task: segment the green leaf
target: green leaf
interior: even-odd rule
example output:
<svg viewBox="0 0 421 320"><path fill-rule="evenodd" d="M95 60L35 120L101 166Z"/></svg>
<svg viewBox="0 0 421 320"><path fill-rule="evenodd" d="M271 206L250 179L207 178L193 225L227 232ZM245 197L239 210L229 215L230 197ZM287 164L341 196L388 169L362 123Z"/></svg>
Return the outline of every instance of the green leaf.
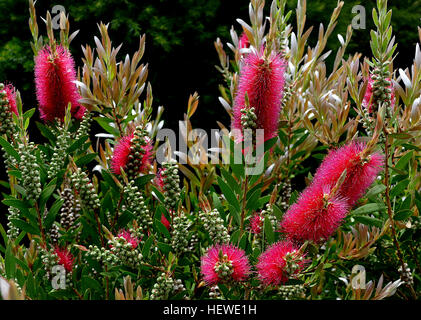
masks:
<svg viewBox="0 0 421 320"><path fill-rule="evenodd" d="M97 122L106 132L118 137L120 134L117 128L112 127L112 126L109 124L114 122L113 120L103 117L96 117L93 119L97 121Z"/></svg>
<svg viewBox="0 0 421 320"><path fill-rule="evenodd" d="M165 254L168 254L171 250L171 246L168 244L160 242L158 242L157 245L160 250Z"/></svg>
<svg viewBox="0 0 421 320"><path fill-rule="evenodd" d="M54 191L56 187L56 184L57 178L54 178L42 191L40 197L40 211L43 212L46 204L48 200Z"/></svg>
<svg viewBox="0 0 421 320"><path fill-rule="evenodd" d="M88 140L89 136L82 136L82 137L75 141L66 151L67 154L69 154L75 151L80 148L83 144L85 142Z"/></svg>
<svg viewBox="0 0 421 320"><path fill-rule="evenodd" d="M408 179L404 179L406 180L403 180L398 183L391 189L390 193L390 197L392 198L397 196L404 192L407 187L408 186L410 181Z"/></svg>
<svg viewBox="0 0 421 320"><path fill-rule="evenodd" d="M375 196L385 191L386 190L386 186L382 184L378 184L373 187L367 192L365 196L368 198L370 198Z"/></svg>
<svg viewBox="0 0 421 320"><path fill-rule="evenodd" d="M84 288L90 288L95 290L99 292L101 292L103 291L102 287L98 281L93 278L89 276L83 276L81 280L84 286Z"/></svg>
<svg viewBox="0 0 421 320"><path fill-rule="evenodd" d="M19 162L20 162L20 157L18 153L8 141L7 141L2 137L0 137L0 144L9 155L13 157Z"/></svg>
<svg viewBox="0 0 421 320"><path fill-rule="evenodd" d="M261 194L261 189L259 188L255 190L254 190L252 194L250 195L248 195L248 199L247 201L246 208L250 210L254 210L258 209L260 205L259 200L259 198Z"/></svg>
<svg viewBox="0 0 421 320"><path fill-rule="evenodd" d="M413 211L408 209L407 209L397 212L394 216L394 220L402 221L407 219L413 215Z"/></svg>
<svg viewBox="0 0 421 320"><path fill-rule="evenodd" d="M51 207L47 215L44 220L44 228L48 230L52 225L55 220L56 217L64 202L64 200L62 199L57 199Z"/></svg>
<svg viewBox="0 0 421 320"><path fill-rule="evenodd" d="M171 239L171 237L170 233L166 227L160 222L162 221L156 220L155 219L155 223L157 228L167 239Z"/></svg>
<svg viewBox="0 0 421 320"><path fill-rule="evenodd" d="M146 240L142 250L142 256L146 258L149 256L150 250L154 241L154 236L152 235L150 235L147 240Z"/></svg>
<svg viewBox="0 0 421 320"><path fill-rule="evenodd" d="M271 244L275 242L275 234L273 230L272 224L267 216L264 221L264 233L269 244Z"/></svg>
<svg viewBox="0 0 421 320"><path fill-rule="evenodd" d="M28 233L35 235L39 235L40 233L40 231L36 228L30 224L22 220L18 219L10 219L10 222L17 227L22 230Z"/></svg>
<svg viewBox="0 0 421 320"><path fill-rule="evenodd" d="M238 201L230 187L229 187L227 183L226 183L219 177L217 177L218 184L222 191L228 203L232 205L239 213L240 209L240 205Z"/></svg>
<svg viewBox="0 0 421 320"><path fill-rule="evenodd" d="M235 191L237 194L241 194L241 188L239 184L230 173L228 173L225 169L221 167L220 169L222 175L227 182L231 189Z"/></svg>
<svg viewBox="0 0 421 320"><path fill-rule="evenodd" d="M39 122L36 122L36 125L43 136L47 138L50 142L51 144L55 144L57 138L51 131L48 127L43 124Z"/></svg>
<svg viewBox="0 0 421 320"><path fill-rule="evenodd" d="M396 169L401 170L405 170L405 169L413 155L413 151L410 151L400 158L395 167Z"/></svg>
<svg viewBox="0 0 421 320"><path fill-rule="evenodd" d="M375 226L379 228L382 228L383 224L384 223L380 220L376 218L364 216L354 216L354 218L356 221L366 225L373 226Z"/></svg>
<svg viewBox="0 0 421 320"><path fill-rule="evenodd" d="M7 244L8 243L8 239L7 234L3 227L1 223L0 224L0 235L2 236L4 244Z"/></svg>
<svg viewBox="0 0 421 320"><path fill-rule="evenodd" d="M385 205L382 203L370 203L365 205L364 205L354 210L353 211L352 213L356 215L362 215L374 212L383 211L387 210L386 209Z"/></svg>
<svg viewBox="0 0 421 320"><path fill-rule="evenodd" d="M88 153L88 154L81 157L75 161L76 165L79 167L83 166L83 165L87 164L93 160L97 157L97 154L95 153Z"/></svg>
<svg viewBox="0 0 421 320"><path fill-rule="evenodd" d="M119 191L119 188L114 180L108 170L102 170L101 173L103 178L111 188L113 188L115 191Z"/></svg>
<svg viewBox="0 0 421 320"><path fill-rule="evenodd" d="M11 279L15 278L16 269L16 265L15 261L16 259L13 254L11 245L8 245L6 249L5 258L5 271L7 278Z"/></svg>
<svg viewBox="0 0 421 320"><path fill-rule="evenodd" d="M139 189L139 190L143 189L144 186L153 179L154 179L156 175L154 174L148 174L140 177L135 180L135 184Z"/></svg>

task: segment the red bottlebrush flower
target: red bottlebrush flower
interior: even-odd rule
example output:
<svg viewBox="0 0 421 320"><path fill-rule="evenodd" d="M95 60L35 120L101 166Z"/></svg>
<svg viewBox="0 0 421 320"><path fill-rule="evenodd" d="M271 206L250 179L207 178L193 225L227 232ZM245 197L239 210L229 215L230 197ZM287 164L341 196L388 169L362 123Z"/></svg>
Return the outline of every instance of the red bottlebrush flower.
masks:
<svg viewBox="0 0 421 320"><path fill-rule="evenodd" d="M54 253L57 257L57 262L64 267L67 272L71 272L73 269L74 258L73 256L68 249L61 249L58 247L57 246L54 250Z"/></svg>
<svg viewBox="0 0 421 320"><path fill-rule="evenodd" d="M337 196L330 197L331 187L327 186L322 186L318 184L313 184L305 189L296 203L290 207L288 211L286 212L280 225L280 231L286 234L289 239L296 242L303 242L307 240L311 240L315 242L319 242L330 237L339 226L349 210L349 206L346 200Z"/></svg>
<svg viewBox="0 0 421 320"><path fill-rule="evenodd" d="M255 125L256 129L264 129L264 137L265 141L277 135L278 128L279 116L281 109L281 101L283 94L284 81L285 61L281 58L279 54L272 54L269 58L265 58L262 53L254 51L247 55L241 68L238 88L234 102L233 113L232 128L235 129L234 133L237 142L242 141L242 110L246 108L246 101L245 96L248 95L250 108L254 107L256 116Z"/></svg>
<svg viewBox="0 0 421 320"><path fill-rule="evenodd" d="M166 218L164 214L162 214L161 217L161 223L168 229L166 230L170 230L170 223L167 218Z"/></svg>
<svg viewBox="0 0 421 320"><path fill-rule="evenodd" d="M134 163L135 160L139 161L136 169L138 173L145 173L150 164L152 156L152 150L153 148L149 139L146 137L147 144L141 147L144 152L140 159L136 159L133 148L134 146L133 142L134 136L134 132L131 135L123 137L116 146L115 146L111 163L111 167L114 174L119 175L121 174L121 168L123 168L126 172L129 165Z"/></svg>
<svg viewBox="0 0 421 320"><path fill-rule="evenodd" d="M316 172L313 180L313 184L334 186L335 185L345 169L347 170L346 177L338 191L338 196L345 198L351 207L363 196L367 189L374 181L381 170L384 162L382 154L376 153L366 156L362 153L366 147L366 143L356 142L351 143L335 150L331 151L326 157Z"/></svg>
<svg viewBox="0 0 421 320"><path fill-rule="evenodd" d="M244 281L250 273L250 267L248 259L244 251L232 245L218 245L212 246L201 259L201 272L207 285L211 286L221 282L236 281Z"/></svg>
<svg viewBox="0 0 421 320"><path fill-rule="evenodd" d="M57 118L63 120L65 115L65 111L70 101L71 104L71 113L74 118L81 119L86 109L77 102L81 98L74 81L77 81L74 61L68 49L61 46L57 46L55 52L48 46L47 46L39 51L35 59L35 74L36 94L39 105L39 109L42 119L47 122L50 122Z"/></svg>
<svg viewBox="0 0 421 320"><path fill-rule="evenodd" d="M13 85L9 84L7 84L4 88L5 93L6 91L6 97L9 103L10 111L18 115L17 105L16 100L16 90Z"/></svg>
<svg viewBox="0 0 421 320"><path fill-rule="evenodd" d="M366 109L367 107L368 112L371 113L373 112L373 85L374 81L371 77L368 79L368 83L366 91L363 100L362 104ZM391 91L391 104L390 102L391 107L393 107L396 101L392 83L387 87L392 90ZM387 80L391 82L391 79L387 79Z"/></svg>
<svg viewBox="0 0 421 320"><path fill-rule="evenodd" d="M267 286L274 285L276 286L287 282L289 278L295 277L303 268L306 262L302 253L300 253L298 248L294 246L292 242L288 241L281 241L272 245L259 257L257 266L258 276L262 283Z"/></svg>
<svg viewBox="0 0 421 320"><path fill-rule="evenodd" d="M140 240L136 237L132 236L132 235L129 231L125 230L121 230L118 234L117 237L125 239L127 243L131 244L132 248L135 249L138 245L140 242Z"/></svg>
<svg viewBox="0 0 421 320"><path fill-rule="evenodd" d="M264 220L264 216L260 213L255 213L250 220L250 224L251 232L254 234L260 234L262 231Z"/></svg>
<svg viewBox="0 0 421 320"><path fill-rule="evenodd" d="M250 47L250 42L246 33L244 31L240 36L238 45L239 49L248 48Z"/></svg>

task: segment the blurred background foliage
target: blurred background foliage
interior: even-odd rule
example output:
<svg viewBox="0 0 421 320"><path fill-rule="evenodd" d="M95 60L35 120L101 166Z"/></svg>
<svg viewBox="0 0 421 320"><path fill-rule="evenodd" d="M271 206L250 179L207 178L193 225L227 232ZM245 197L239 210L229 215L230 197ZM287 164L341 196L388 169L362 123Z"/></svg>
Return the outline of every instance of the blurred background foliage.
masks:
<svg viewBox="0 0 421 320"><path fill-rule="evenodd" d="M189 94L197 91L201 97L199 110L193 119L193 126L205 129L215 128L217 119L229 126L229 119L218 101L218 84L223 81L214 66L219 62L212 42L219 36L224 43L229 40L229 30L233 24L238 33L241 29L235 18L248 19L248 0L122 0L71 1L67 0L51 1L37 0L37 14L42 16L55 5L63 5L70 16L71 31L80 30L71 47L77 66L81 66L81 45L94 44L93 36L99 34L96 23L102 21L110 24L110 33L115 46L124 43L120 55L133 52L137 49L139 35L146 33L147 38L145 59L149 64L150 71L148 80L152 83L156 105L163 105L166 110L164 117L167 127L178 129L178 121L182 120ZM33 78L33 55L30 46L29 16L26 0L0 0L0 56L0 81L11 81L21 91L25 110L36 106ZM392 23L395 35L399 39L397 67L405 68L410 65L417 37L417 27L420 23L421 11L421 0L395 0L389 2L393 12ZM369 38L369 30L374 26L370 15L376 0L362 1L346 1L335 32L345 35L346 29L356 14L352 13L352 8L361 3L366 9L366 30L355 30L347 52L360 52L364 55L370 55ZM336 4L336 0L322 1L308 1L307 28L314 25L310 43L316 43L318 25L327 23ZM340 45L336 37L331 37L328 44L328 49L335 49ZM296 6L296 0L288 0L288 8L294 11ZM45 35L45 25L39 18L40 33ZM295 25L295 18L289 21Z"/></svg>

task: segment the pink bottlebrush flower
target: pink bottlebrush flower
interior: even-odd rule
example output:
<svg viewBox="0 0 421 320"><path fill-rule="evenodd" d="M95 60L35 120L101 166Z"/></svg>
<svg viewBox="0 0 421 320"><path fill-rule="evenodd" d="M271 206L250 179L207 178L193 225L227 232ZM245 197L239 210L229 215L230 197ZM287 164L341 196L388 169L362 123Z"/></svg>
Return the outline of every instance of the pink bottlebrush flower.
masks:
<svg viewBox="0 0 421 320"><path fill-rule="evenodd" d="M368 112L371 113L373 112L373 98L374 100L373 91L373 87L374 81L371 77L368 79L368 83L366 91L363 100L362 104L366 109L367 107ZM396 101L392 83L387 87L392 90L391 91L391 107L393 107ZM391 82L391 79L387 79L387 80Z"/></svg>
<svg viewBox="0 0 421 320"><path fill-rule="evenodd" d="M248 259L244 251L232 245L220 245L218 244L211 247L201 259L201 272L207 285L211 286L221 282L236 281L243 281L250 275L250 267Z"/></svg>
<svg viewBox="0 0 421 320"><path fill-rule="evenodd" d="M166 230L170 230L171 226L170 227L170 222L168 220L163 213L161 216L161 223L168 229Z"/></svg>
<svg viewBox="0 0 421 320"><path fill-rule="evenodd" d="M255 51L247 55L241 68L238 87L234 102L233 113L232 127L236 136L236 142L242 141L242 123L241 121L242 111L246 106L245 96L248 95L249 103L255 110L255 114L257 118L255 122L257 129L264 129L264 139L265 141L276 136L278 131L279 116L281 109L281 101L283 94L284 80L285 62L279 54L272 53L269 58L265 58L262 52L259 53Z"/></svg>
<svg viewBox="0 0 421 320"><path fill-rule="evenodd" d="M342 147L332 151L328 154L316 172L312 184L327 185L335 186L337 182L345 169L347 170L346 177L338 191L338 195L346 199L351 207L363 196L367 189L375 180L382 168L384 162L382 154L376 153L367 156L362 153L366 147L365 143L355 141Z"/></svg>
<svg viewBox="0 0 421 320"><path fill-rule="evenodd" d="M250 228L252 233L255 234L260 234L262 231L264 220L264 216L260 213L255 213L250 220Z"/></svg>
<svg viewBox="0 0 421 320"><path fill-rule="evenodd" d="M81 119L86 109L77 102L81 98L74 81L77 81L74 61L68 49L61 46L56 46L55 53L48 45L41 50L35 58L35 74L36 94L39 105L39 109L42 119L47 122L50 122L57 118L63 120L65 115L65 111L70 101L71 105L71 113L74 118Z"/></svg>
<svg viewBox="0 0 421 320"><path fill-rule="evenodd" d="M16 100L16 90L13 85L9 84L7 84L4 88L5 93L6 91L6 97L9 103L10 111L18 115L17 105Z"/></svg>
<svg viewBox="0 0 421 320"><path fill-rule="evenodd" d="M349 206L346 200L337 196L330 197L332 187L325 185L313 184L306 188L296 203L291 206L284 216L280 226L280 231L286 234L289 239L295 242L302 242L309 240L319 242L330 237L339 226L349 210Z"/></svg>
<svg viewBox="0 0 421 320"><path fill-rule="evenodd" d="M303 254L299 252L299 248L294 246L292 242L288 241L280 241L273 244L264 252L259 256L257 267L258 276L263 285L268 286L273 285L277 286L286 282L291 278L296 277L302 270L306 262Z"/></svg>
<svg viewBox="0 0 421 320"><path fill-rule="evenodd" d="M164 192L164 183L163 179L162 174L164 170L163 168L160 168L157 173L154 179L154 184L158 189L159 191Z"/></svg>
<svg viewBox="0 0 421 320"><path fill-rule="evenodd" d="M67 272L71 272L73 270L74 258L73 256L68 249L60 249L59 247L55 247L54 252L54 253L57 257L57 262L64 267Z"/></svg>
<svg viewBox="0 0 421 320"><path fill-rule="evenodd" d="M111 167L114 174L119 175L121 174L121 167L127 172L127 166L135 160L133 152L133 144L134 132L128 136L122 137L114 149L113 156L111 162ZM152 156L152 151L153 147L149 139L147 139L148 143L144 146L142 146L144 153L141 157L140 162L137 168L138 172L144 173L150 165Z"/></svg>
<svg viewBox="0 0 421 320"><path fill-rule="evenodd" d="M129 231L125 230L121 230L118 234L117 237L125 239L126 242L130 244L134 250L138 245L140 242L140 240L136 237L132 236L132 235Z"/></svg>
<svg viewBox="0 0 421 320"><path fill-rule="evenodd" d="M244 31L240 36L238 45L239 49L248 48L250 47L250 42L246 33Z"/></svg>

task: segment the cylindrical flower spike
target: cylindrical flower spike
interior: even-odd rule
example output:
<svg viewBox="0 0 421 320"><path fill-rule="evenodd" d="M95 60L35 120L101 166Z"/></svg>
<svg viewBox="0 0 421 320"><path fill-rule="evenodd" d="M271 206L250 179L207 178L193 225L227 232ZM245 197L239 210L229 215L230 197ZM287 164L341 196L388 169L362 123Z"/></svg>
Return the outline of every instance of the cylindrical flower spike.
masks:
<svg viewBox="0 0 421 320"><path fill-rule="evenodd" d="M17 105L16 98L16 91L15 87L11 84L8 84L4 86L4 90L6 94L6 99L7 97L10 112L12 112L18 115Z"/></svg>
<svg viewBox="0 0 421 320"><path fill-rule="evenodd" d="M123 238L127 243L131 245L133 249L137 248L137 247L140 242L140 240L136 237L133 236L129 231L125 230L120 230L117 236L119 238Z"/></svg>
<svg viewBox="0 0 421 320"><path fill-rule="evenodd" d="M261 213L257 213L257 211L250 219L250 227L251 233L255 234L259 234L261 233L263 229L264 217Z"/></svg>
<svg viewBox="0 0 421 320"><path fill-rule="evenodd" d="M207 251L206 255L201 258L201 272L207 285L212 286L219 283L224 283L234 281L238 282L246 280L250 273L250 265L244 251L232 245L224 245L216 245L212 247Z"/></svg>
<svg viewBox="0 0 421 320"><path fill-rule="evenodd" d="M16 100L16 90L11 84L5 85L2 83L0 83L0 134L6 133L8 136L12 136L14 129L13 119L12 113L18 114Z"/></svg>
<svg viewBox="0 0 421 320"><path fill-rule="evenodd" d="M303 242L307 240L318 242L329 238L340 225L343 219L346 215L349 209L348 202L343 198L331 194L333 187L329 186L322 186L318 184L313 184L303 191L296 203L286 212L280 225L280 230L291 240L295 242Z"/></svg>
<svg viewBox="0 0 421 320"><path fill-rule="evenodd" d="M123 168L129 176L131 178L136 177L138 173L145 173L150 165L152 156L152 145L150 139L136 130L135 132L128 136L122 138L115 147L112 159L111 166L113 173L117 175L121 175L121 168Z"/></svg>
<svg viewBox="0 0 421 320"><path fill-rule="evenodd" d="M300 252L298 247L295 247L293 243L289 241L280 241L273 244L259 257L257 266L258 276L263 285L268 286L272 285L277 286L286 282L291 278L295 278L303 268L306 262L304 259L304 255Z"/></svg>
<svg viewBox="0 0 421 320"><path fill-rule="evenodd" d="M383 156L380 153L366 154L366 144L361 142L353 142L330 152L326 157L316 172L312 183L324 186L328 185L332 186L336 185L344 170L346 170L346 176L343 182L339 187L337 195L346 199L348 203L351 207L361 198L368 188L374 181L381 170L384 162Z"/></svg>
<svg viewBox="0 0 421 320"><path fill-rule="evenodd" d="M239 38L238 47L240 49L249 48L250 46L250 42L246 33L244 31Z"/></svg>
<svg viewBox="0 0 421 320"><path fill-rule="evenodd" d="M393 107L395 103L395 95L392 84L391 79L387 79L383 82L381 79L373 80L373 76L368 79L368 84L363 100L362 105L366 108L369 113L373 113L377 108L377 104L379 100L381 101L387 99L390 103L390 107L394 108Z"/></svg>
<svg viewBox="0 0 421 320"><path fill-rule="evenodd" d="M55 247L54 252L55 256L56 254L58 264L63 266L67 272L72 272L73 268L74 261L74 257L73 256L68 249L60 249L59 247Z"/></svg>
<svg viewBox="0 0 421 320"><path fill-rule="evenodd" d="M241 68L238 88L234 102L232 126L234 133L237 142L242 141L243 137L242 135L243 127L244 109L253 108L256 116L255 125L255 129L264 129L264 140L272 138L277 135L278 128L279 116L281 109L281 101L283 93L284 81L285 62L279 54L272 53L267 59L261 51L260 53L253 51L246 56Z"/></svg>
<svg viewBox="0 0 421 320"><path fill-rule="evenodd" d="M67 106L71 102L71 115L77 119L81 119L85 113L85 108L79 104L78 100L81 98L78 92L75 82L77 80L74 61L69 51L65 48L59 45L53 51L48 45L39 51L35 59L35 74L36 94L39 105L39 109L42 119L46 122L51 122L56 119L63 120Z"/></svg>

